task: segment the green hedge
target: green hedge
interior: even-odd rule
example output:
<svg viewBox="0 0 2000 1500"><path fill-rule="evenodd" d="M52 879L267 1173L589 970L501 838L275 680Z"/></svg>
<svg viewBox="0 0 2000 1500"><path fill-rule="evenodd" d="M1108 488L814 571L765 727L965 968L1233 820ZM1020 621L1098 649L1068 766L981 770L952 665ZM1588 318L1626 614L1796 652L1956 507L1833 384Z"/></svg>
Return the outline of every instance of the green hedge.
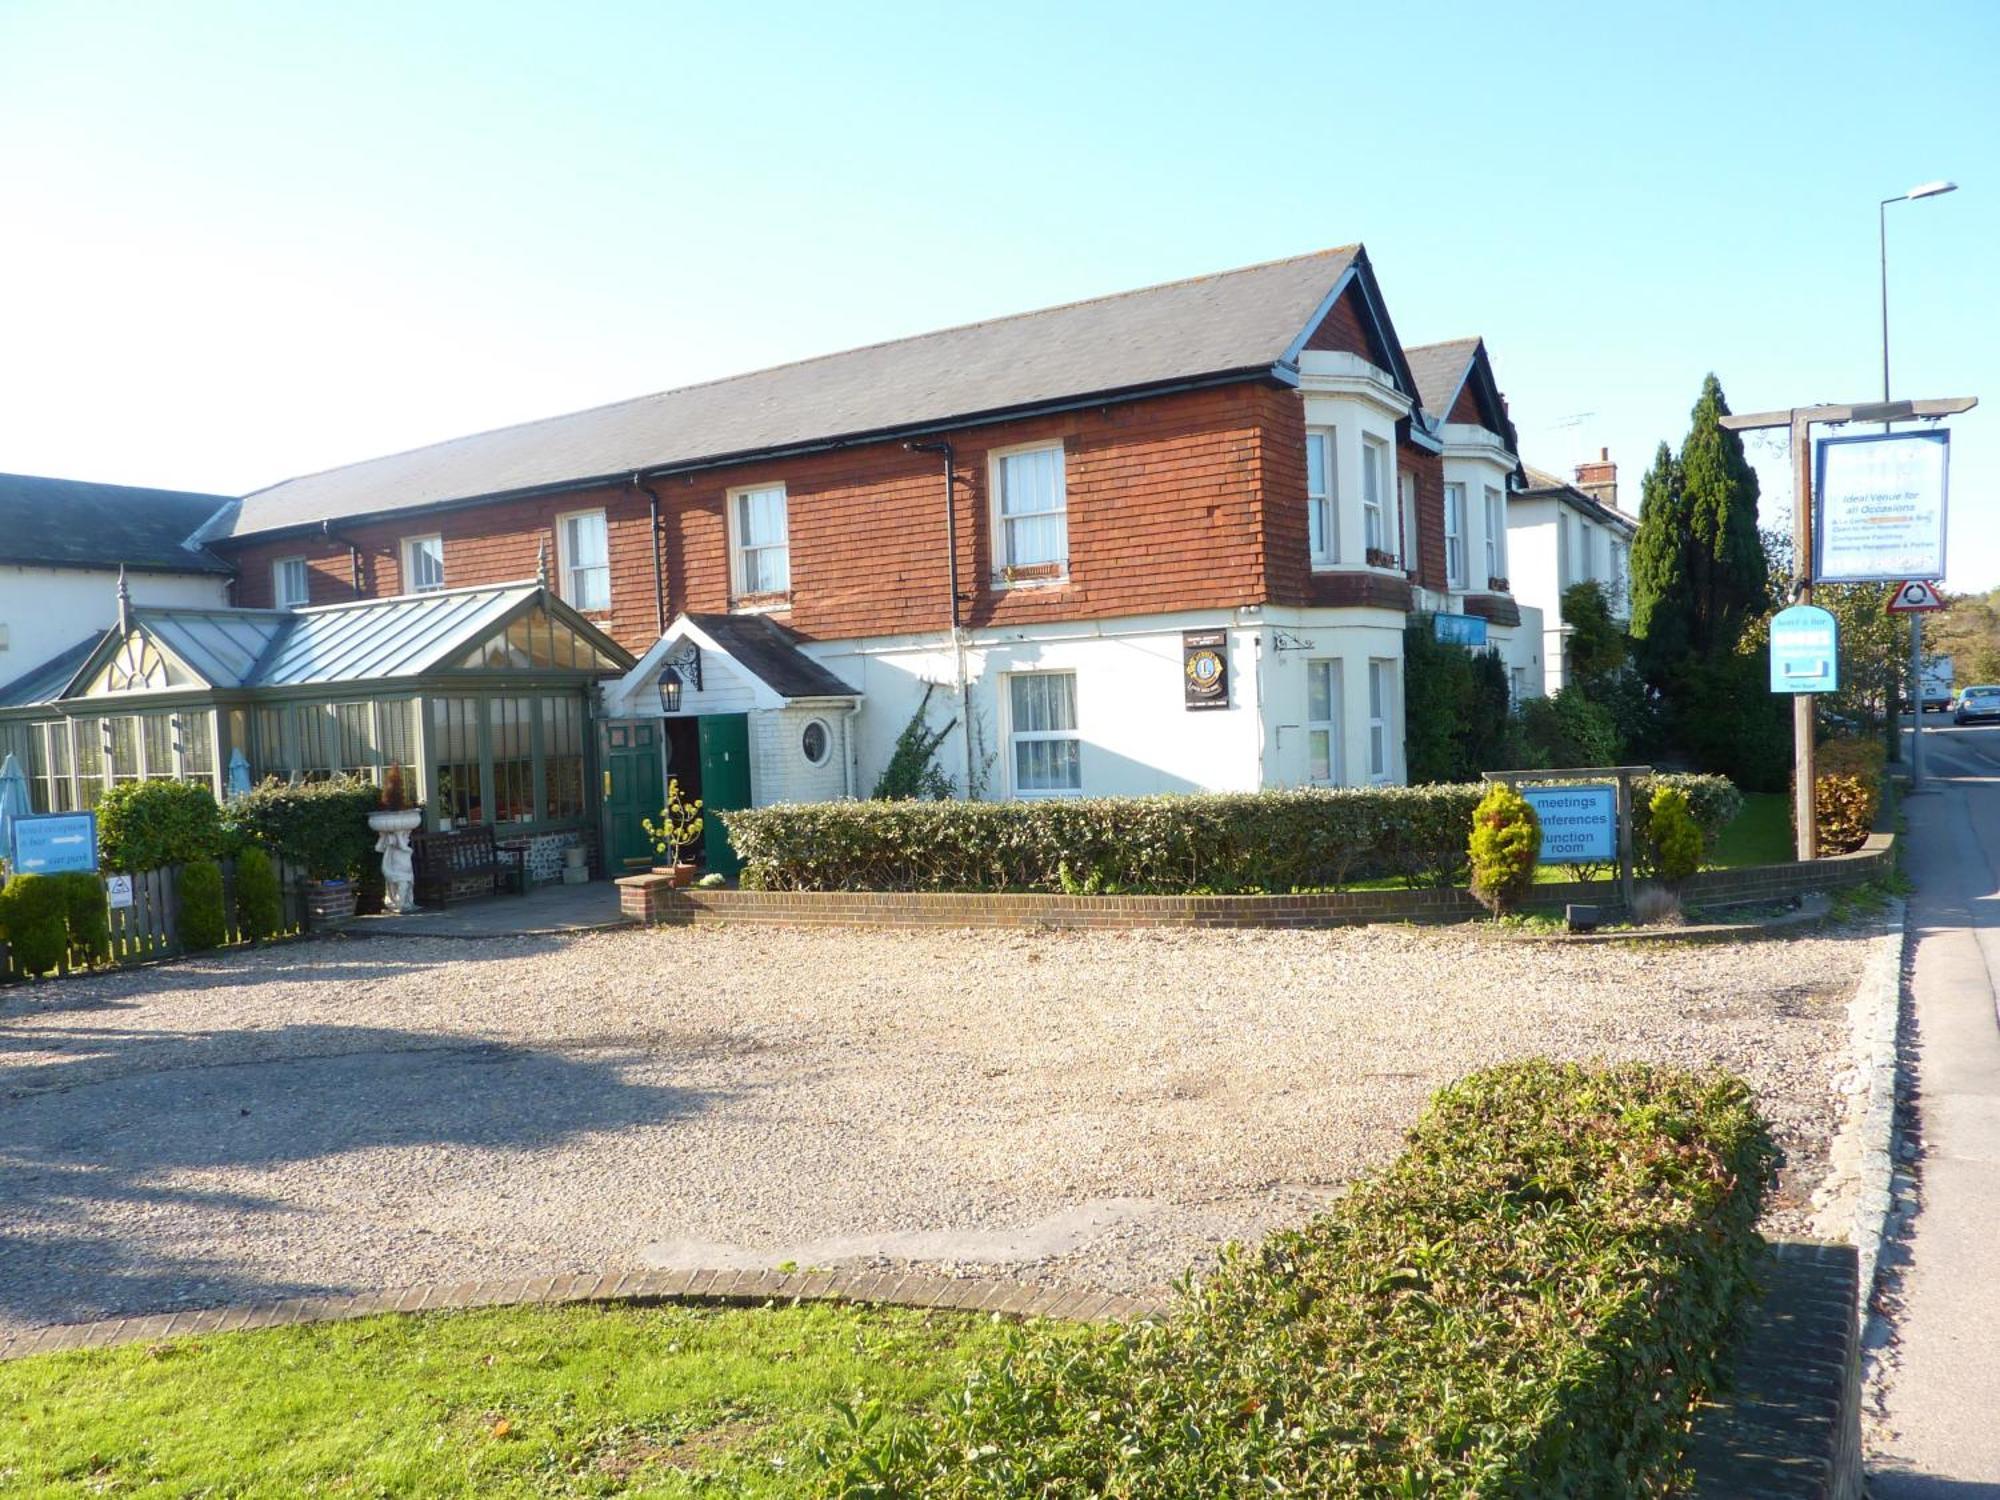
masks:
<svg viewBox="0 0 2000 1500"><path fill-rule="evenodd" d="M1444 885L1462 877L1474 809L1484 788L1462 785L999 802L850 802L779 805L720 814L744 863L744 885L771 890L997 891L1174 893L1320 890L1363 879L1398 878L1412 885ZM1741 798L1725 779L1701 775L1644 778L1635 808L1635 829L1641 834L1652 789L1660 785L1681 786L1710 841L1741 807Z"/></svg>
<svg viewBox="0 0 2000 1500"><path fill-rule="evenodd" d="M1044 1497L1637 1495L1668 1491L1694 1401L1711 1386L1757 1253L1756 1216L1775 1155L1742 1081L1631 1066L1602 1071L1531 1061L1479 1073L1438 1093L1414 1130L1405 1154L1302 1228L1226 1254L1214 1277L1186 1291L1165 1321L1128 1328L1026 1324L940 1410L897 1421L868 1406L846 1410L822 1442L827 1496Z"/></svg>
<svg viewBox="0 0 2000 1500"><path fill-rule="evenodd" d="M121 782L106 789L96 805L102 865L111 871L138 873L217 857L224 851L225 839L220 810L207 785L169 780Z"/></svg>
<svg viewBox="0 0 2000 1500"><path fill-rule="evenodd" d="M233 836L258 844L272 854L305 869L310 878L320 880L353 878L360 873L378 837L367 826L367 817L379 807L379 792L367 779L356 777L292 784L269 779L230 801L225 810L225 826Z"/></svg>

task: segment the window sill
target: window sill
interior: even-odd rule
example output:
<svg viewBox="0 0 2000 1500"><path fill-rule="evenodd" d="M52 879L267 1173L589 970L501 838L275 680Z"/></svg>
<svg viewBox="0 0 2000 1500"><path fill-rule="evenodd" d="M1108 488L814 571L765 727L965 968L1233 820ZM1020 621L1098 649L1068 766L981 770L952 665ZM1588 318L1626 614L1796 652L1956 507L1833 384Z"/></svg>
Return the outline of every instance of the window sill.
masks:
<svg viewBox="0 0 2000 1500"><path fill-rule="evenodd" d="M1083 788L1073 789L1027 791L1016 790L1011 794L1015 800L1026 801L1074 799L1081 798L1085 795Z"/></svg>
<svg viewBox="0 0 2000 1500"><path fill-rule="evenodd" d="M1399 564L1322 562L1316 561L1311 564L1311 572L1316 575L1337 574L1357 574L1379 576L1414 581L1415 576L1412 571Z"/></svg>
<svg viewBox="0 0 2000 1500"><path fill-rule="evenodd" d="M729 602L729 613L759 614L790 610L792 606L792 595L788 592L733 597Z"/></svg>
<svg viewBox="0 0 2000 1500"><path fill-rule="evenodd" d="M1042 565L1032 568L1013 569L991 575L990 586L995 590L1060 587L1070 581L1066 568L1056 565Z"/></svg>

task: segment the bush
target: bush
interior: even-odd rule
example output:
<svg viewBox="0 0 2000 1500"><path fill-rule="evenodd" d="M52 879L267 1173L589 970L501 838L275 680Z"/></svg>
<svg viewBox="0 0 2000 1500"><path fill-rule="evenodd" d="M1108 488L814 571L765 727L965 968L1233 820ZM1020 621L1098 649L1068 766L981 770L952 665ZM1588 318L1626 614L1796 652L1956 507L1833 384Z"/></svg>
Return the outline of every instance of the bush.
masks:
<svg viewBox="0 0 2000 1500"><path fill-rule="evenodd" d="M1462 645L1437 640L1431 617L1417 617L1405 630L1403 663L1404 703L1422 706L1422 712L1407 716L1405 753L1408 781L1414 785L1474 781L1482 772L1506 767L1510 696L1506 666L1496 651L1473 652Z"/></svg>
<svg viewBox="0 0 2000 1500"><path fill-rule="evenodd" d="M57 877L28 874L11 877L0 891L0 933L9 944L13 967L23 975L41 975L60 968L69 943L67 904L63 885Z"/></svg>
<svg viewBox="0 0 2000 1500"><path fill-rule="evenodd" d="M134 874L218 856L223 851L224 837L220 811L208 787L194 782L152 780L118 783L106 789L97 805L101 862L106 869Z"/></svg>
<svg viewBox="0 0 2000 1500"><path fill-rule="evenodd" d="M1661 786L1650 797L1646 848L1651 869L1663 880L1677 883L1694 874L1700 866L1704 853L1703 834L1692 813L1686 793L1676 787Z"/></svg>
<svg viewBox="0 0 2000 1500"><path fill-rule="evenodd" d="M1514 909L1533 882L1541 844L1540 820L1533 807L1512 787L1498 782L1490 787L1475 809L1468 841L1472 895L1496 914Z"/></svg>
<svg viewBox="0 0 2000 1500"><path fill-rule="evenodd" d="M224 905L224 890L220 866L213 861L196 861L181 867L179 879L178 935L182 947L188 952L201 952L221 946L227 939Z"/></svg>
<svg viewBox="0 0 2000 1500"><path fill-rule="evenodd" d="M1332 889L1360 879L1393 878L1414 886L1444 886L1462 879L1474 810L1485 788L1470 784L1006 802L842 802L776 805L719 813L745 863L741 881L747 889L1091 893L1293 892ZM1635 803L1635 825L1654 784L1681 785L1706 835L1712 839L1740 808L1741 798L1719 777L1642 777Z"/></svg>
<svg viewBox="0 0 2000 1500"><path fill-rule="evenodd" d="M242 850L235 860L234 885L235 908L238 926L243 938L253 942L268 938L278 931L282 923L282 896L278 876L269 856L253 845Z"/></svg>
<svg viewBox="0 0 2000 1500"><path fill-rule="evenodd" d="M1574 687L1565 687L1552 697L1526 699L1518 708L1516 718L1519 758L1528 769L1598 767L1618 764L1624 750L1613 714Z"/></svg>
<svg viewBox="0 0 2000 1500"><path fill-rule="evenodd" d="M292 784L270 779L228 803L224 827L305 871L314 880L352 879L359 873L372 850L376 836L367 826L367 817L378 808L378 794L372 782L358 777Z"/></svg>
<svg viewBox="0 0 2000 1500"><path fill-rule="evenodd" d="M1628 1065L1601 1071L1537 1061L1490 1069L1440 1091L1418 1122L1404 1154L1300 1229L1275 1233L1254 1251L1231 1247L1213 1277L1185 1291L1165 1321L1132 1326L1032 1323L1013 1330L943 1406L899 1420L872 1408L838 1418L822 1444L826 1496L1000 1497L1330 1495L1349 1497L1662 1494L1671 1488L1692 1405L1715 1384L1719 1354L1752 1283L1758 1209L1775 1153L1741 1080Z"/></svg>
<svg viewBox="0 0 2000 1500"><path fill-rule="evenodd" d="M1885 758L1884 745L1877 739L1843 738L1826 742L1816 748L1814 803L1819 843L1822 853L1843 853L1860 848L1874 828L1881 801Z"/></svg>
<svg viewBox="0 0 2000 1500"><path fill-rule="evenodd" d="M99 875L83 872L68 872L50 877L62 892L67 938L73 960L84 965L103 963L110 958L111 940L106 892Z"/></svg>

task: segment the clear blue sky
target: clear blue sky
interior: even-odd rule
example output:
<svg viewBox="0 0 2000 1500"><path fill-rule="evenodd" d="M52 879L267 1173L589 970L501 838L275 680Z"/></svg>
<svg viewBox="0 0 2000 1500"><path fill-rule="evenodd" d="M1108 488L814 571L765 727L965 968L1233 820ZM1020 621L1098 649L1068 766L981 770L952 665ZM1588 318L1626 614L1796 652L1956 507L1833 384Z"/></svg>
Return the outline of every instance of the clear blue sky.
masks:
<svg viewBox="0 0 2000 1500"><path fill-rule="evenodd" d="M1955 424L1951 583L2000 584L2000 302L1989 280L2000 240L2000 5L1429 5L1004 5L973 14L942 6L136 3L0 0L0 469L227 491L455 434L925 329L1357 240L1367 243L1405 342L1485 334L1532 463L1559 469L1607 445L1633 487L1659 438L1679 439L1703 372L1717 370L1736 409L1873 397L1879 389L1875 201L1917 182L1950 176L1960 193L1890 209L1896 395L1980 394L1988 406ZM1783 454L1764 451L1767 488L1782 491Z"/></svg>

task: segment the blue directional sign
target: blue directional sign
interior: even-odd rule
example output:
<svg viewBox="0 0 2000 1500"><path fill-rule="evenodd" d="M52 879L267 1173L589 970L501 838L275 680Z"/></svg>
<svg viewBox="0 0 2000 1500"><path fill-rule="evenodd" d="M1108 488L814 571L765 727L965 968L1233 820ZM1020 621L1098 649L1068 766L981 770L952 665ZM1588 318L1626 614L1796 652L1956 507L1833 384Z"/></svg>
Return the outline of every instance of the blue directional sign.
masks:
<svg viewBox="0 0 2000 1500"><path fill-rule="evenodd" d="M1522 798L1535 809L1541 826L1540 864L1608 862L1617 858L1617 789L1610 785L1539 785L1519 787Z"/></svg>
<svg viewBox="0 0 2000 1500"><path fill-rule="evenodd" d="M1838 624L1832 613L1812 605L1796 605L1779 612L1770 623L1770 691L1782 694L1830 693L1839 690Z"/></svg>
<svg viewBox="0 0 2000 1500"><path fill-rule="evenodd" d="M94 811L18 816L13 823L13 869L19 874L48 874L97 871L98 865L97 825Z"/></svg>

